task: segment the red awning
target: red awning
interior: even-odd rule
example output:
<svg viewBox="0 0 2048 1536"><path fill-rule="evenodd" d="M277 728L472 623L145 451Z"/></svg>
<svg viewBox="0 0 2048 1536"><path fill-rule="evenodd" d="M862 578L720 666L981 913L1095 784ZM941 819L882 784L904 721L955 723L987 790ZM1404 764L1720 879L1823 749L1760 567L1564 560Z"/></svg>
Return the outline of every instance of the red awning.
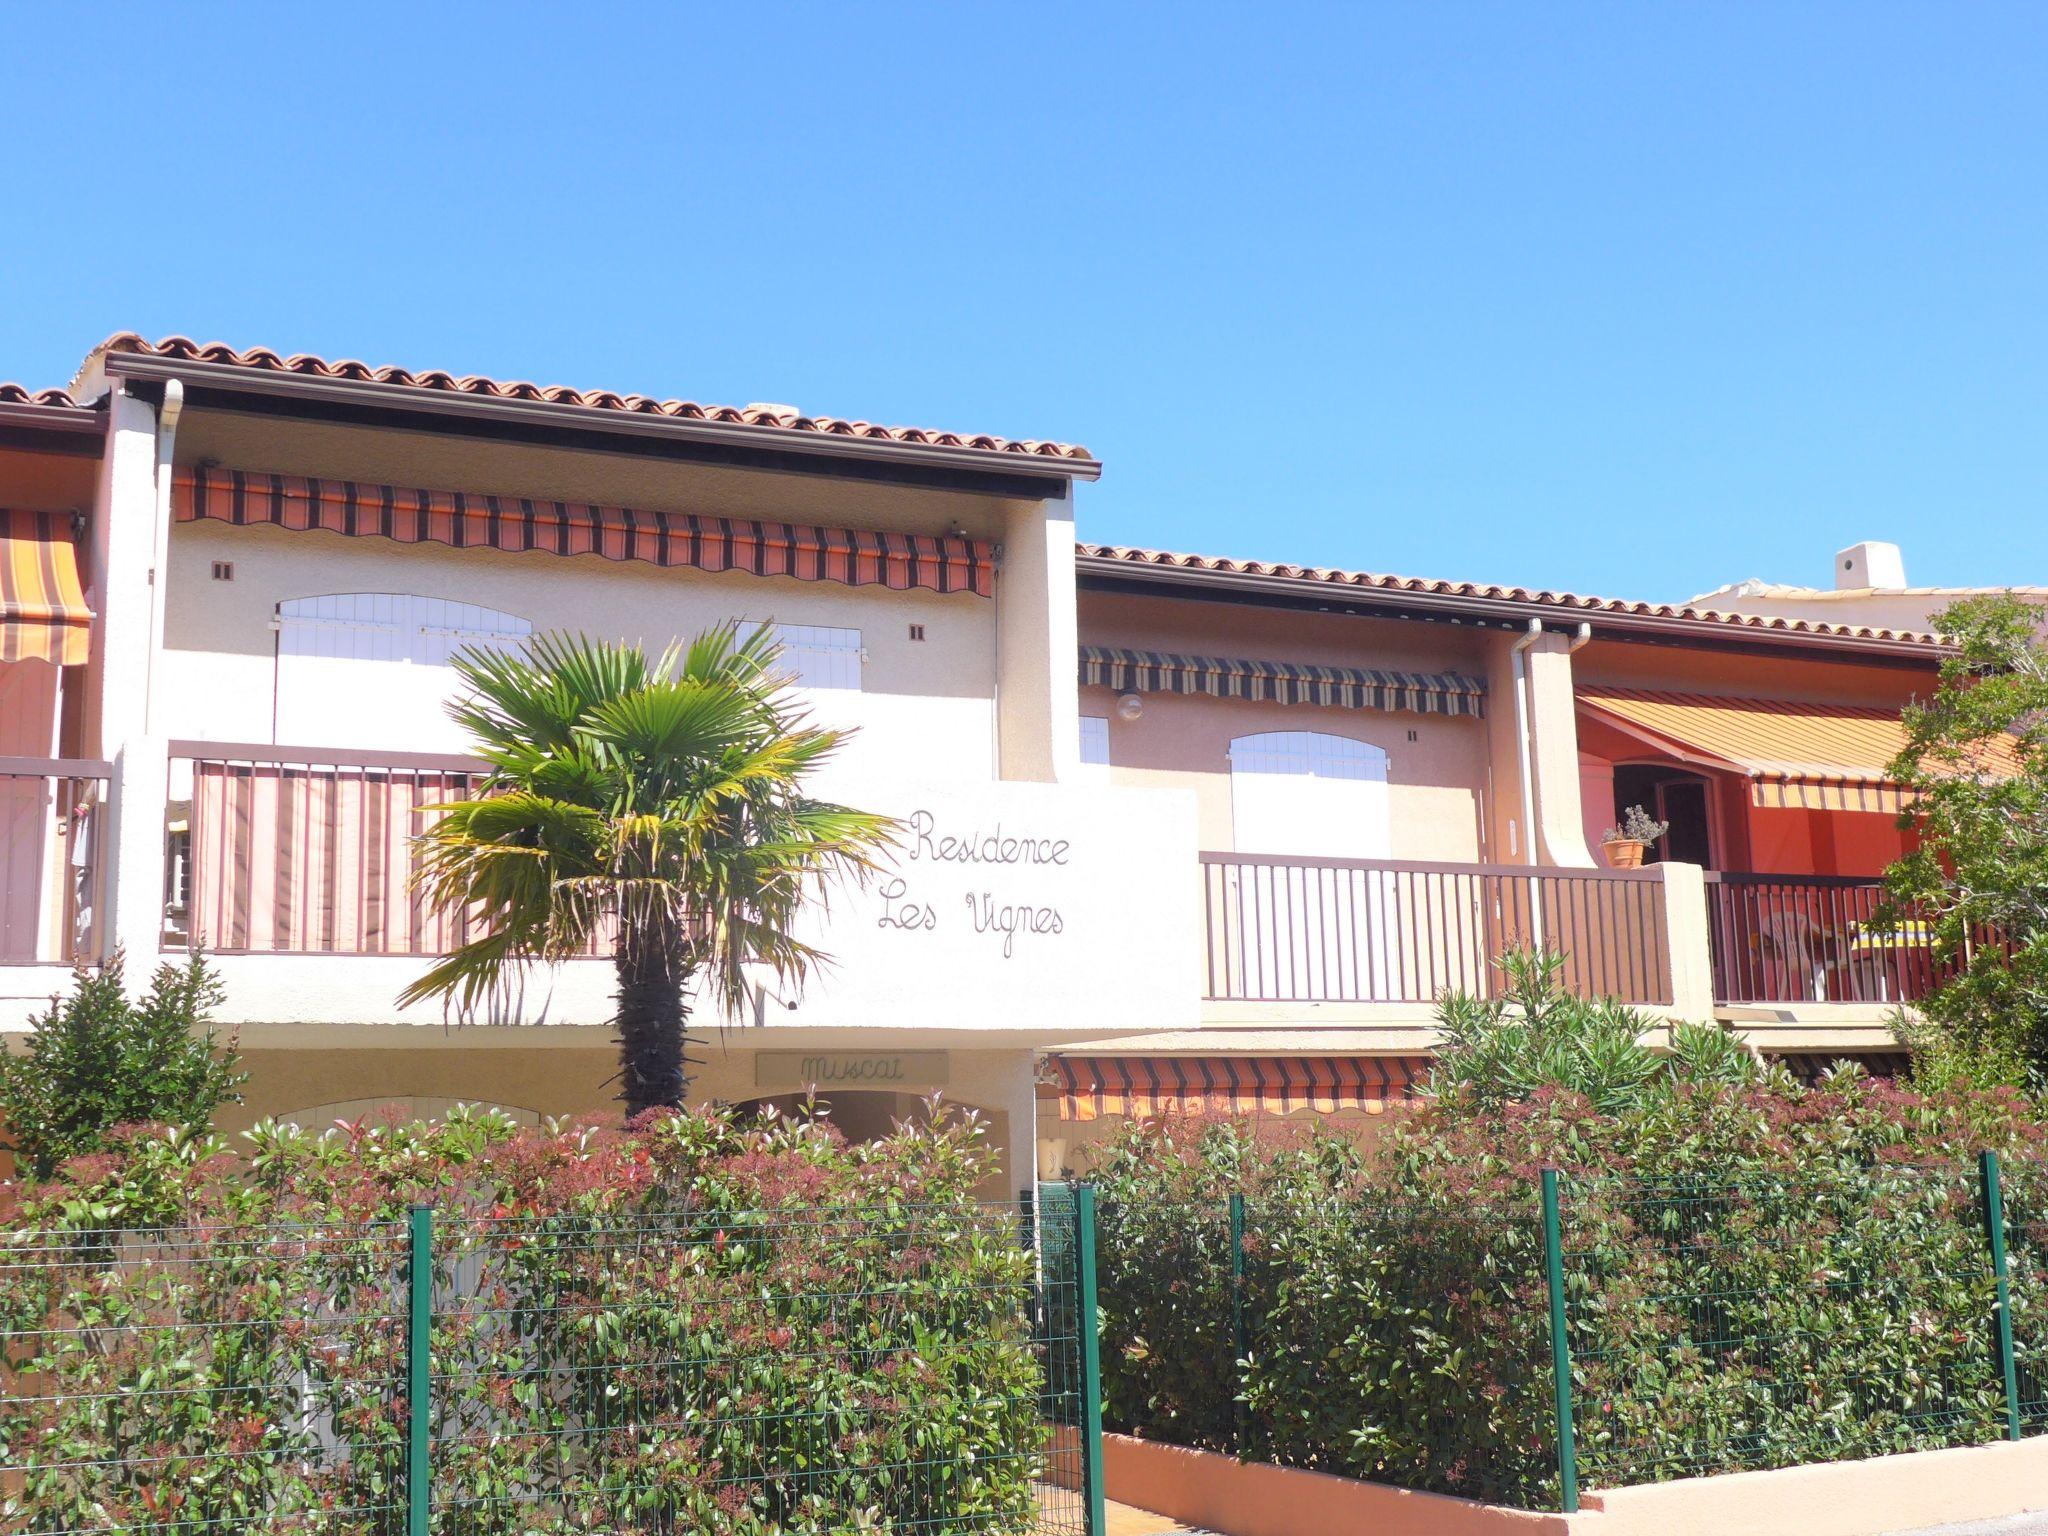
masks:
<svg viewBox="0 0 2048 1536"><path fill-rule="evenodd" d="M92 613L87 605L78 569L71 514L0 508L0 662L43 660L66 666L83 664L89 656Z"/></svg>
<svg viewBox="0 0 2048 1536"><path fill-rule="evenodd" d="M1379 1111L1388 1103L1411 1100L1429 1065L1427 1057L1195 1057L1062 1055L1053 1058L1061 1121L1089 1121L1111 1116L1142 1118L1170 1114L1287 1114L1304 1109L1327 1114L1343 1110Z"/></svg>
<svg viewBox="0 0 2048 1536"><path fill-rule="evenodd" d="M592 554L614 560L841 584L993 595L993 544L963 535L907 534L635 509L503 495L425 490L250 471L201 467L178 469L173 484L174 517L180 522L207 520L513 552L538 551L562 556Z"/></svg>
<svg viewBox="0 0 2048 1536"><path fill-rule="evenodd" d="M1748 777L1756 807L1897 813L1905 804L1909 793L1889 777L1888 765L1908 743L1899 711L1877 707L1585 686L1578 691L1577 704L1583 714L1683 761ZM1993 747L1981 768L1994 777L2015 772L2018 759L2009 751Z"/></svg>

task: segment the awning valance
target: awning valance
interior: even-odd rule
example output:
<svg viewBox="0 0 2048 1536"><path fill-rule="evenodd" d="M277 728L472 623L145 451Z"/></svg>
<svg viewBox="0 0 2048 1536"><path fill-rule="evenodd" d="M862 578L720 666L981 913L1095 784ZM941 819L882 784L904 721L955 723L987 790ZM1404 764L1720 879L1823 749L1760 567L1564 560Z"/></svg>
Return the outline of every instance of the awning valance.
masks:
<svg viewBox="0 0 2048 1536"><path fill-rule="evenodd" d="M1903 1051L1891 1052L1857 1051L1832 1052L1823 1050L1770 1053L1768 1059L1785 1065L1797 1080L1810 1087L1814 1085L1840 1062L1849 1061L1861 1066L1872 1078L1902 1079L1908 1075L1911 1068L1911 1053Z"/></svg>
<svg viewBox="0 0 2048 1536"><path fill-rule="evenodd" d="M890 533L688 513L669 513L505 495L427 490L243 470L199 467L178 469L173 486L174 515L181 523L203 519L472 548L571 555L594 554L613 560L841 584L993 595L993 544L961 535Z"/></svg>
<svg viewBox="0 0 2048 1536"><path fill-rule="evenodd" d="M1722 771L1742 773L1750 780L1753 803L1760 807L1898 813L1910 793L1888 777L1888 764L1907 743L1906 730L1897 712L1885 708L1593 687L1578 690L1577 705L1584 714L1679 759ZM1984 770L1997 776L2011 773L2019 766L2011 752L1995 748Z"/></svg>
<svg viewBox="0 0 2048 1536"><path fill-rule="evenodd" d="M89 656L91 615L79 576L71 514L0 508L0 662L43 660L66 666L83 664Z"/></svg>
<svg viewBox="0 0 2048 1536"><path fill-rule="evenodd" d="M1342 1110L1377 1111L1389 1103L1414 1099L1416 1086L1428 1073L1427 1057L1194 1057L1061 1055L1052 1059L1061 1121L1090 1121L1109 1116L1141 1118L1170 1114L1287 1114L1301 1109L1330 1114Z"/></svg>
<svg viewBox="0 0 2048 1536"><path fill-rule="evenodd" d="M1162 692L1281 703L1389 711L1402 710L1433 714L1483 716L1486 689L1482 679L1462 674L1348 668L1276 661L1196 656L1084 644L1080 649L1080 683L1132 692Z"/></svg>

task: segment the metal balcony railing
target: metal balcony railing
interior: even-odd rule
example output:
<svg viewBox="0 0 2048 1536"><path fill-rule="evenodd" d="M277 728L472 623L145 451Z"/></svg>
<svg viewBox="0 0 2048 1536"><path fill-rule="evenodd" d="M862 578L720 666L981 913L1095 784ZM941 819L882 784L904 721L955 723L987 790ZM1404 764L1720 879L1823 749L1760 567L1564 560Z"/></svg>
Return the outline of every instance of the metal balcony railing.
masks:
<svg viewBox="0 0 2048 1536"><path fill-rule="evenodd" d="M1922 999L1954 973L1953 963L1935 957L1932 924L1910 913L1890 923L1880 917L1885 891L1882 881L1855 877L1753 874L1712 871L1705 873L1715 1001L1728 1003L1911 1002Z"/></svg>
<svg viewBox="0 0 2048 1536"><path fill-rule="evenodd" d="M96 957L103 900L101 870L110 765L102 760L0 756L0 963L69 963Z"/></svg>
<svg viewBox="0 0 2048 1536"><path fill-rule="evenodd" d="M1448 991L1490 996L1499 984L1494 958L1513 947L1548 948L1565 956L1563 983L1575 993L1647 1004L1669 1003L1672 995L1663 880L1658 870L1610 871L1500 865L1341 860L1228 853L1202 853L1209 1000L1309 1003L1431 1003Z"/></svg>

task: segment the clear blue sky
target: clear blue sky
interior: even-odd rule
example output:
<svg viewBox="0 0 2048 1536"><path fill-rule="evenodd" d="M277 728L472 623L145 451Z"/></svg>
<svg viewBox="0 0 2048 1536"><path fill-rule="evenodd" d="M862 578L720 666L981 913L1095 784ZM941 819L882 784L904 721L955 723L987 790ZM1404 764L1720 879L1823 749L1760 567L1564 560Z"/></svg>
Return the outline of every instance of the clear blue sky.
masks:
<svg viewBox="0 0 2048 1536"><path fill-rule="evenodd" d="M120 329L720 402L787 401L813 413L1086 441L1108 466L1082 499L1086 538L1669 599L1748 575L1827 583L1829 553L1858 537L1898 540L1918 582L2048 582L2048 12L2036 5L1540 5L747 7L13 7L0 21L0 378L61 384L93 341Z"/></svg>

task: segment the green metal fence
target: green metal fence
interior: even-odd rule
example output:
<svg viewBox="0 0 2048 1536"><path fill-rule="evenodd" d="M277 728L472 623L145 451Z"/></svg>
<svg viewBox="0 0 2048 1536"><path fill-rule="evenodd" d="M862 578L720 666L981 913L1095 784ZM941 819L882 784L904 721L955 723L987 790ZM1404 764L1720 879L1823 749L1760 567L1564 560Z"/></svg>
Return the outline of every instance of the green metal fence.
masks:
<svg viewBox="0 0 2048 1536"><path fill-rule="evenodd" d="M1579 1480L1605 1486L2013 1439L2043 1416L2021 1396L2034 1374L2021 1368L2011 1296L2012 1225L1998 1157L1986 1152L1976 1168L1875 1165L1848 1175L1798 1172L1736 1184L1679 1177L1655 1181L1543 1180L1553 1360L1559 1385L1555 1424L1563 1509L1576 1509ZM2022 1329L2029 1365L2047 1340L2034 1325L2042 1310L2032 1295ZM2039 1284L2032 1234L2022 1244L2027 1289Z"/></svg>
<svg viewBox="0 0 2048 1536"><path fill-rule="evenodd" d="M336 1536L511 1536L563 1532L823 1532L1101 1534L1100 1430L1094 1317L1092 1199L1051 1191L1034 1203L849 1211L718 1212L637 1220L515 1219L420 1208L404 1223L25 1236L1 1248L0 1528L26 1536L85 1531L332 1533Z"/></svg>
<svg viewBox="0 0 2048 1536"><path fill-rule="evenodd" d="M1676 1173L1660 1178L1565 1176L1548 1169L1475 1200L1422 1199L1366 1185L1346 1191L1301 1180L1258 1193L1112 1205L1104 1214L1110 1407L1116 1428L1219 1452L1535 1507L1577 1510L1581 1489L1990 1442L2048 1432L2048 1161L2007 1162L1987 1153L1972 1164L1797 1167L1739 1182Z"/></svg>

